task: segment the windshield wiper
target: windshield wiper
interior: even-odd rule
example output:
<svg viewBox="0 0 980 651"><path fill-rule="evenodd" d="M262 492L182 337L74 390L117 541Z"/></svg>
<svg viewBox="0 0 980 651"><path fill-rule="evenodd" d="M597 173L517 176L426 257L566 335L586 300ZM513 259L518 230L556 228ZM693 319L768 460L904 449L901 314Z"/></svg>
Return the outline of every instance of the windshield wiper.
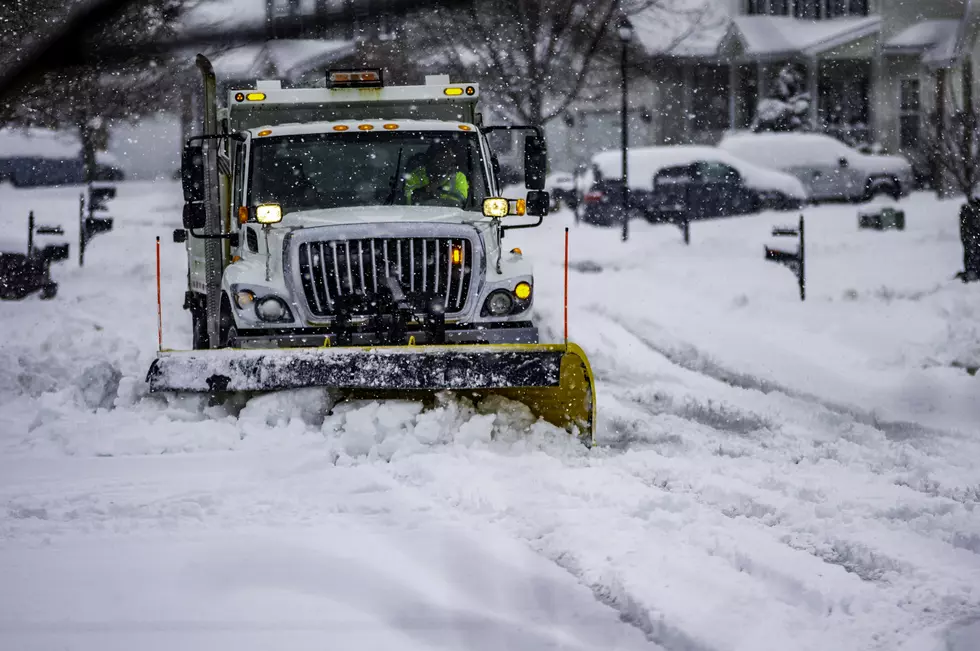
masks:
<svg viewBox="0 0 980 651"><path fill-rule="evenodd" d="M389 194L386 199L385 205L392 205L396 197L401 167L401 163L403 152L403 147L400 147L399 150L394 175L391 177Z"/></svg>

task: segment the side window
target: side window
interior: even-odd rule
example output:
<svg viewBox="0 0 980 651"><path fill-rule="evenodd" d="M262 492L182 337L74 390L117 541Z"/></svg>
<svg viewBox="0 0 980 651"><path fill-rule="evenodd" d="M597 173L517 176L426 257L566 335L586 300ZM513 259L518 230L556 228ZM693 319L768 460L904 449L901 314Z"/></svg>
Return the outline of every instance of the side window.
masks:
<svg viewBox="0 0 980 651"><path fill-rule="evenodd" d="M699 164L699 170L702 182L707 183L722 183L729 184L738 182L740 178L738 172L733 168L723 163L712 161L706 161Z"/></svg>

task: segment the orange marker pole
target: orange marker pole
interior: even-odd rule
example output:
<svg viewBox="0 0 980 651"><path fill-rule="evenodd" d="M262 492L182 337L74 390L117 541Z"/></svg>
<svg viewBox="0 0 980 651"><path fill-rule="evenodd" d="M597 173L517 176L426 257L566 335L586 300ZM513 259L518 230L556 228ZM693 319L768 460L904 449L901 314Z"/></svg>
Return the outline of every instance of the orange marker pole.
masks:
<svg viewBox="0 0 980 651"><path fill-rule="evenodd" d="M568 277L569 255L569 230L567 226L565 229L564 250L564 337L566 346L568 342Z"/></svg>
<svg viewBox="0 0 980 651"><path fill-rule="evenodd" d="M161 258L160 237L156 236L156 278L157 300L158 324L158 351L162 351L162 312L161 289Z"/></svg>

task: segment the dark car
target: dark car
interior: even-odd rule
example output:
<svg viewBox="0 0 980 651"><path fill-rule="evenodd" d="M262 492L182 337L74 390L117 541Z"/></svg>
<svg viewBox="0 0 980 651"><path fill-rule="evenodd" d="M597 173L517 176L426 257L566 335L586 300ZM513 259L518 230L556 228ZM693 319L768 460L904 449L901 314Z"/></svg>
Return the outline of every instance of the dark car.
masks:
<svg viewBox="0 0 980 651"><path fill-rule="evenodd" d="M788 210L800 208L808 198L805 189L798 179L785 173L758 167L714 147L696 146L656 146L634 148L629 151L631 192L630 205L631 217L643 216L652 222L675 221L682 213L690 220L744 214L768 209ZM606 225L621 223L622 207L621 153L617 151L608 151L593 155L593 175L597 180L585 197L585 220L593 224Z"/></svg>
<svg viewBox="0 0 980 651"><path fill-rule="evenodd" d="M0 181L8 180L16 187L27 187L81 184L85 182L84 165L80 158L61 159L40 157L18 156L0 159ZM99 163L96 167L96 181L124 181L124 173L115 166Z"/></svg>
<svg viewBox="0 0 980 651"><path fill-rule="evenodd" d="M756 190L746 187L738 171L722 163L711 161L700 161L687 165L663 168L654 176L653 187L645 212L651 221L677 221L682 213L687 212L687 218L692 220L746 214L765 208L766 199Z"/></svg>
<svg viewBox="0 0 980 651"><path fill-rule="evenodd" d="M624 184L621 179L603 179L595 182L583 197L584 208L581 219L586 223L598 226L615 226L623 223L623 202ZM648 202L648 192L633 190L629 195L627 207L631 219L645 214L645 207Z"/></svg>

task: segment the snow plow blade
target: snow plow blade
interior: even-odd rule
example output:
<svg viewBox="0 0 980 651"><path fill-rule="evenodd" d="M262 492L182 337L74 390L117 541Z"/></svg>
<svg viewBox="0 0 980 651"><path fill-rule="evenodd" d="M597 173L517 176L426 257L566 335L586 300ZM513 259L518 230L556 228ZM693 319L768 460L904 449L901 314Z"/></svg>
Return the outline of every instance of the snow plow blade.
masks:
<svg viewBox="0 0 980 651"><path fill-rule="evenodd" d="M466 345L251 349L229 349L161 352L149 369L147 380L151 391L224 392L258 392L317 386L339 389L345 399L376 398L416 398L444 390L454 391L478 400L488 395L500 395L526 404L536 415L581 437L586 443L593 443L595 424L595 402L594 379L585 353L575 344L501 344L493 345Z"/></svg>

